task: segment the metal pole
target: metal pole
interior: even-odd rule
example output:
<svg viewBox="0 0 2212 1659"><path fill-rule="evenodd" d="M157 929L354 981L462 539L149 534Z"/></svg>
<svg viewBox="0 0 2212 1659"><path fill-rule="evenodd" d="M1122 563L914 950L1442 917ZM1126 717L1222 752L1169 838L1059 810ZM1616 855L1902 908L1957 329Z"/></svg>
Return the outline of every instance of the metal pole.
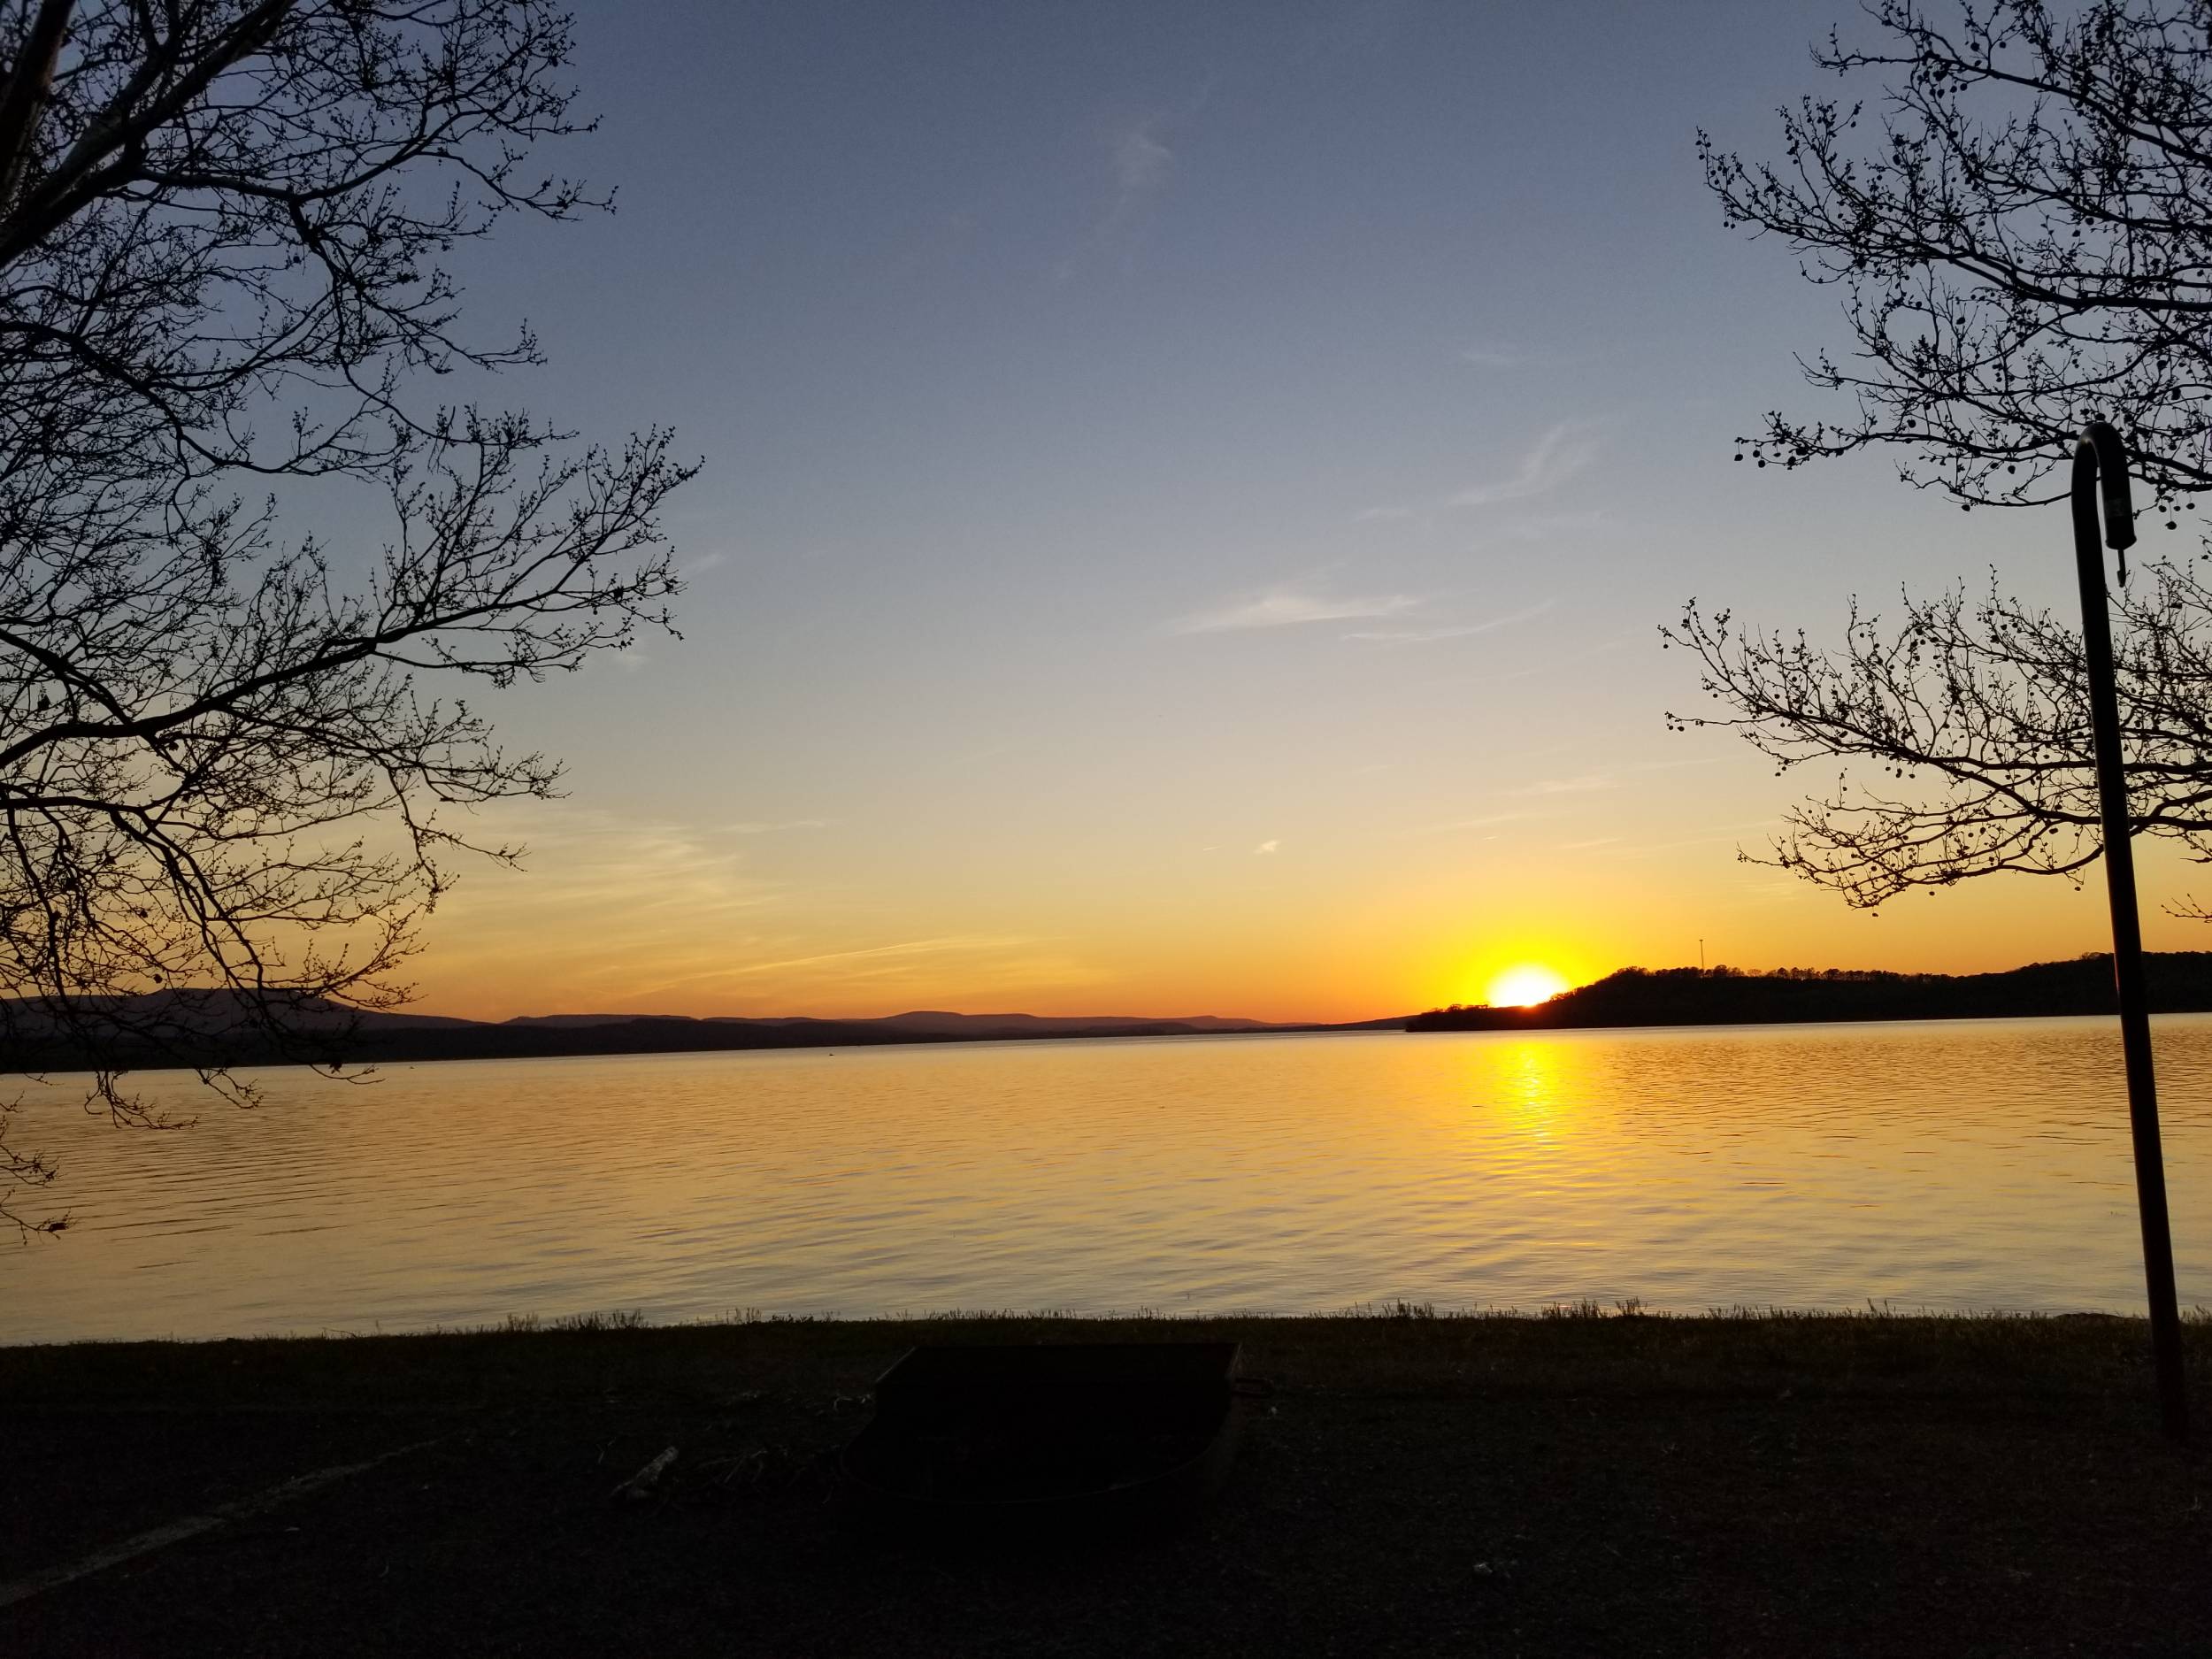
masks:
<svg viewBox="0 0 2212 1659"><path fill-rule="evenodd" d="M2178 1441L2188 1438L2188 1408L2142 959L2142 950L2105 577L2099 534L2098 485L2103 485L2107 543L2123 553L2135 540L2123 440L2109 424L2093 421L2083 430L2075 452L2071 480L2071 507L2083 613L2090 706L2114 946L2113 955L2126 1075L2154 1358L2165 1432Z"/></svg>

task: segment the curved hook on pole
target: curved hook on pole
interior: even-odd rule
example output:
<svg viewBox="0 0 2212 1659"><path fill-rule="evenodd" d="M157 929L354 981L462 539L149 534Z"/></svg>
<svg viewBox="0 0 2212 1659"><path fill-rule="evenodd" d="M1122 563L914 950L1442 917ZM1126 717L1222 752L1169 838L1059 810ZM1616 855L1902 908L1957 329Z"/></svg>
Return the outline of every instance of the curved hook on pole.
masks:
<svg viewBox="0 0 2212 1659"><path fill-rule="evenodd" d="M2101 484L2103 501L2102 541L2119 554L2118 581L2124 587L2127 580L2126 549L2137 541L2124 442L2114 426L2100 419L2085 426L2076 444L2071 481L2071 499L2078 541L2091 547L2100 539L2095 487Z"/></svg>

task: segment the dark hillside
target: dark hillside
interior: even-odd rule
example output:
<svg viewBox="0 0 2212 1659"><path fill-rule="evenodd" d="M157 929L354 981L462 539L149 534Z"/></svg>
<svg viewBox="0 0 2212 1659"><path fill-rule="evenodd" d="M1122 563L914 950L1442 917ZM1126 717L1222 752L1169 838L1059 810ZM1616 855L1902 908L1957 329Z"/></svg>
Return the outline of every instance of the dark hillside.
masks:
<svg viewBox="0 0 2212 1659"><path fill-rule="evenodd" d="M1583 1028L1587 1027L2111 1015L2117 1009L2109 956L2100 954L1989 973L1957 976L1845 970L1784 969L1761 974L1727 968L1626 969L1530 1008L1455 1007L1430 1010L1408 1021L1409 1031ZM2212 1011L2212 951L2148 954L2145 972L2154 1012Z"/></svg>
<svg viewBox="0 0 2212 1659"><path fill-rule="evenodd" d="M1211 1016L1167 1018L1003 1015L910 1014L877 1019L695 1018L668 1015L562 1015L523 1017L499 1023L352 1010L331 1003L303 1002L286 1014L293 1040L280 1044L226 993L182 992L87 1004L108 1063L133 1069L314 1062L342 1064L804 1048L819 1048L955 1041L1194 1036L1340 1027L1279 1026ZM0 1004L0 1030L19 1066L41 1070L85 1069L91 1056L28 1003ZM97 1017L111 1007L118 1017L112 1025ZM1393 1019L1348 1029L1400 1025Z"/></svg>

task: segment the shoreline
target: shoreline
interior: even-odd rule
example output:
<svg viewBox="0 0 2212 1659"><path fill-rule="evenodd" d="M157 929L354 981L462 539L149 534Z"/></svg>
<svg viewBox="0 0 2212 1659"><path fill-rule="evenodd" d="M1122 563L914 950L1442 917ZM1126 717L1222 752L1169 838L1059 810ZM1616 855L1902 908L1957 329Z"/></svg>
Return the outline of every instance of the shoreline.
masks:
<svg viewBox="0 0 2212 1659"><path fill-rule="evenodd" d="M1399 1036L1553 1037L1585 1034L1810 1030L1869 1026L1909 1027L2092 1021L2117 1023L2117 1012L2097 1012L1847 1016L1792 1018L1592 1024L1502 1024L1488 1026L1379 1027L1371 1023L1349 1026L1290 1026L1254 1031L1169 1033L1048 1033L1036 1035L858 1041L847 1043L757 1044L641 1048L584 1047L538 1053L384 1055L339 1063L338 1070L355 1075L400 1066L732 1056L818 1054L832 1059L843 1053L1030 1048L1064 1042L1106 1046L1200 1041L1222 1043L1286 1038L1343 1038ZM330 1069L323 1061L241 1056L222 1065L223 1070L250 1072ZM195 1068L180 1063L124 1067L119 1076L191 1075ZM2154 1027L2167 1020L2212 1016L2212 1008L2154 1010L2149 1017ZM55 1065L38 1073L45 1080L90 1077L90 1068Z"/></svg>
<svg viewBox="0 0 2212 1659"><path fill-rule="evenodd" d="M1628 1327L1895 1325L1912 1330L2147 1323L2144 1312L2097 1308L2047 1309L1999 1305L1953 1308L1863 1300L1862 1305L1715 1304L1687 1310L1651 1306L1640 1297L1607 1301L1586 1297L1525 1307L1386 1299L1308 1311L1240 1309L1168 1311L1148 1307L1078 1311L1066 1309L902 1308L876 1312L736 1309L726 1314L657 1320L643 1309L616 1309L555 1315L511 1314L497 1322L364 1328L341 1325L197 1335L88 1335L14 1340L0 1334L0 1386L4 1386L10 1356L62 1350L90 1355L141 1349L188 1350L236 1347L434 1342L468 1345L534 1337L626 1334L646 1340L718 1331L895 1332L919 1341L938 1330L963 1333L958 1340L1024 1330L1042 1333L1019 1340L1086 1340L1086 1333L1146 1332L1149 1340L1177 1340L1180 1332L1248 1328L1261 1332L1342 1329L1348 1334L1375 1326L1615 1325ZM2212 1306L2184 1308L2184 1326L2204 1326L2212 1343Z"/></svg>

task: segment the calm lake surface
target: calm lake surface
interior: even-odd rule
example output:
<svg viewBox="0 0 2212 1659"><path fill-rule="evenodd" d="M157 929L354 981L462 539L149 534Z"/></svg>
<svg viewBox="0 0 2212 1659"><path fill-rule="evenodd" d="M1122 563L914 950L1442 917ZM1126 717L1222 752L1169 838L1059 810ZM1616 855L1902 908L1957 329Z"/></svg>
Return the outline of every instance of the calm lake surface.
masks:
<svg viewBox="0 0 2212 1659"><path fill-rule="evenodd" d="M2017 1021L1560 1033L1369 1034L991 1044L395 1066L364 1085L270 1071L265 1107L245 1114L208 1102L189 1131L129 1133L78 1114L63 1087L32 1100L13 1137L62 1161L51 1199L76 1219L61 1238L0 1247L0 1340L405 1329L634 1307L657 1321L762 1312L1329 1310L1391 1298L1525 1310L1586 1297L1685 1311L1737 1305L2140 1310L2139 1253L2116 1029L2110 1020ZM2155 1022L2182 1302L2212 1302L2212 1015ZM189 1077L147 1073L150 1093L190 1104Z"/></svg>

